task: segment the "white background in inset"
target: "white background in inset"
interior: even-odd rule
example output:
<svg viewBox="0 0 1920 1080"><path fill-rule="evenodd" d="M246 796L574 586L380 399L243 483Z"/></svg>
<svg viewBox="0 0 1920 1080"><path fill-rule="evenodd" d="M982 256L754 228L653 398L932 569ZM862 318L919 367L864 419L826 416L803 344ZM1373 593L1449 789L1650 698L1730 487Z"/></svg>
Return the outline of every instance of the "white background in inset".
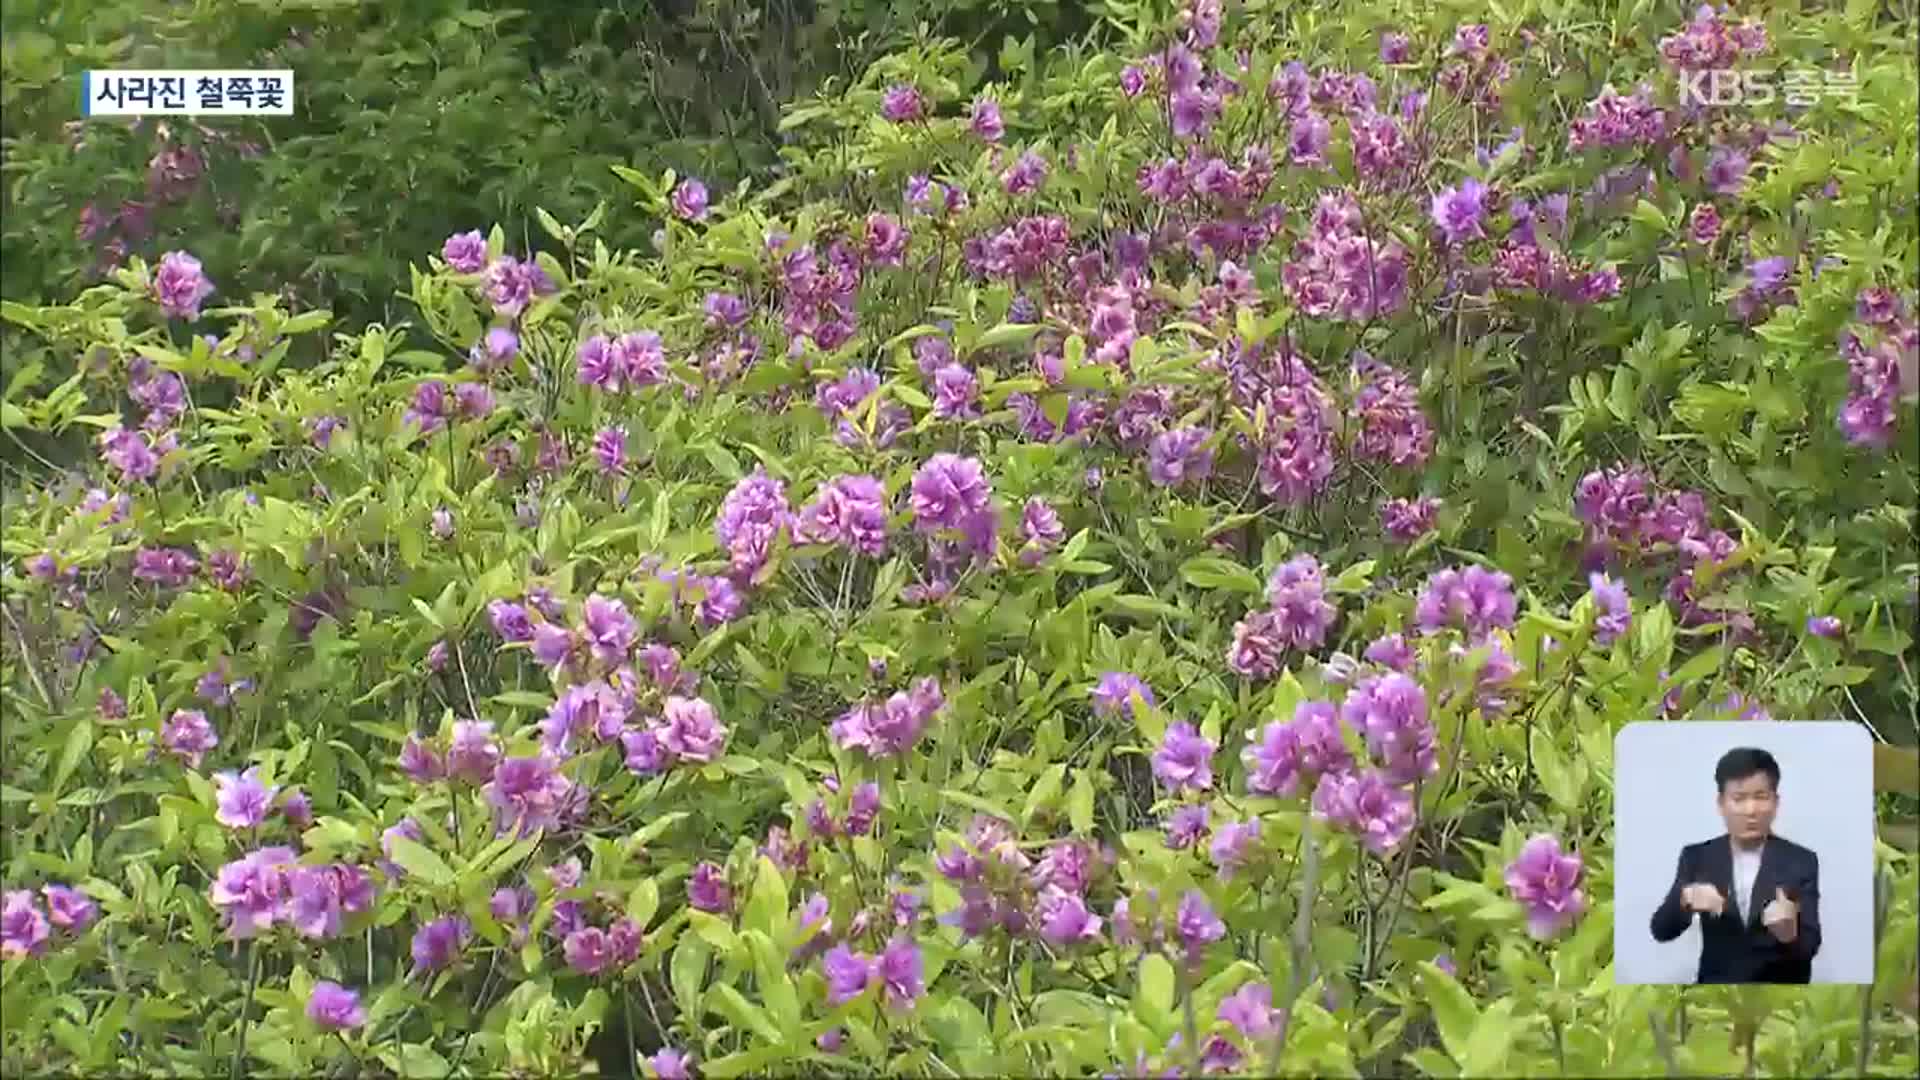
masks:
<svg viewBox="0 0 1920 1080"><path fill-rule="evenodd" d="M1774 833L1814 851L1819 858L1821 947L1813 962L1813 983L1847 984L1872 982L1874 964L1872 879L1874 851L1872 738L1863 727L1845 722L1694 721L1633 723L1618 732L1615 749L1615 980L1621 984L1691 984L1697 975L1701 941L1697 923L1671 943L1654 942L1649 921L1672 884L1680 847L1725 834L1715 803L1714 769L1722 753L1739 746L1767 749L1779 763L1782 775Z"/></svg>

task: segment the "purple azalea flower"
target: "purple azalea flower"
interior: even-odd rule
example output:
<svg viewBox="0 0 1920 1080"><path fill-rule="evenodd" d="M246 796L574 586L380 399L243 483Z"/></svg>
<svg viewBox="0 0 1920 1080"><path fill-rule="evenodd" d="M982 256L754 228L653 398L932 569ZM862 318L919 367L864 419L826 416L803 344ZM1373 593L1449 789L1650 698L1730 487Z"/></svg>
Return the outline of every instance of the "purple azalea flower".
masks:
<svg viewBox="0 0 1920 1080"><path fill-rule="evenodd" d="M712 862L703 862L696 865L688 880L687 887L689 902L694 909L717 914L721 914L731 910L732 894L725 882L723 870Z"/></svg>
<svg viewBox="0 0 1920 1080"><path fill-rule="evenodd" d="M1226 925L1215 913L1204 895L1195 889L1184 894L1176 909L1175 931L1181 943L1186 947L1190 959L1196 959L1206 946L1222 939L1226 933Z"/></svg>
<svg viewBox="0 0 1920 1080"><path fill-rule="evenodd" d="M1004 136L1005 128L1000 106L997 101L983 98L975 101L972 106L970 127L974 134L986 142L998 143Z"/></svg>
<svg viewBox="0 0 1920 1080"><path fill-rule="evenodd" d="M1095 713L1103 717L1123 716L1130 719L1134 716L1133 696L1137 694L1149 708L1155 707L1156 701L1152 691L1141 679L1131 673L1115 671L1103 674L1091 692Z"/></svg>
<svg viewBox="0 0 1920 1080"><path fill-rule="evenodd" d="M607 932L597 927L583 927L573 930L565 936L562 947L564 958L571 969L581 974L592 975L601 973L615 964L613 941Z"/></svg>
<svg viewBox="0 0 1920 1080"><path fill-rule="evenodd" d="M1434 573L1417 601L1415 619L1422 631L1431 635L1448 626L1458 626L1466 630L1471 638L1478 640L1497 627L1512 629L1517 608L1509 575L1474 565L1463 569L1450 568Z"/></svg>
<svg viewBox="0 0 1920 1080"><path fill-rule="evenodd" d="M222 866L217 872L209 891L210 902L226 916L229 936L234 940L252 938L283 917L283 899L287 891L286 873L296 861L295 853L287 847L270 847L257 850Z"/></svg>
<svg viewBox="0 0 1920 1080"><path fill-rule="evenodd" d="M1512 894L1528 911L1528 934L1538 940L1548 940L1562 932L1587 909L1586 897L1579 887L1583 874L1583 864L1578 856L1561 850L1558 838L1542 833L1528 840L1515 860L1505 870L1505 883Z"/></svg>
<svg viewBox="0 0 1920 1080"><path fill-rule="evenodd" d="M1204 479L1212 471L1213 455L1204 445L1212 433L1206 428L1189 427L1165 432L1156 437L1149 448L1148 474L1152 482L1160 487L1173 487L1189 481Z"/></svg>
<svg viewBox="0 0 1920 1080"><path fill-rule="evenodd" d="M1363 679L1345 699L1340 713L1346 722L1365 737L1371 754L1380 762L1385 777L1390 783L1405 784L1435 774L1434 737L1425 690L1406 674L1393 672Z"/></svg>
<svg viewBox="0 0 1920 1080"><path fill-rule="evenodd" d="M1175 809L1169 816L1165 824L1165 841L1168 848L1174 850L1183 850L1194 845L1209 832L1209 808L1201 804L1185 804Z"/></svg>
<svg viewBox="0 0 1920 1080"><path fill-rule="evenodd" d="M917 470L910 484L910 503L916 518L916 526L923 531L942 529L960 529L988 508L991 488L979 459L942 452L933 456Z"/></svg>
<svg viewBox="0 0 1920 1080"><path fill-rule="evenodd" d="M229 828L238 830L256 828L264 821L270 810L277 787L268 787L260 780L258 768L248 768L244 773L224 772L216 774L216 821Z"/></svg>
<svg viewBox="0 0 1920 1080"><path fill-rule="evenodd" d="M445 762L448 775L472 784L483 784L491 777L501 758L501 747L492 734L492 722L458 720L454 722L452 738Z"/></svg>
<svg viewBox="0 0 1920 1080"><path fill-rule="evenodd" d="M1312 807L1315 816L1340 828L1356 833L1367 847L1378 856L1392 852L1413 828L1415 811L1410 793L1389 781L1377 769L1360 773L1348 772L1323 775L1314 789Z"/></svg>
<svg viewBox="0 0 1920 1080"><path fill-rule="evenodd" d="M671 200L672 208L675 214L687 221L697 221L704 220L709 211L709 191L700 180L689 177L681 181L673 191Z"/></svg>
<svg viewBox="0 0 1920 1080"><path fill-rule="evenodd" d="M621 600L594 594L585 601L583 608L581 636L589 647L595 659L605 664L616 664L626 661L638 636L638 626Z"/></svg>
<svg viewBox="0 0 1920 1080"><path fill-rule="evenodd" d="M1036 902L1033 922L1047 941L1060 946L1093 940L1098 936L1102 920L1088 909L1083 898L1078 894L1054 885L1043 890Z"/></svg>
<svg viewBox="0 0 1920 1080"><path fill-rule="evenodd" d="M728 730L719 723L714 708L702 698L669 696L663 707L664 723L656 732L662 746L679 759L703 764L713 761L723 749Z"/></svg>
<svg viewBox="0 0 1920 1080"><path fill-rule="evenodd" d="M1218 1018L1232 1025L1249 1042L1258 1043L1271 1037L1277 1029L1277 1020L1272 1005L1272 991L1269 985L1262 983L1249 983L1222 1000L1218 1008Z"/></svg>
<svg viewBox="0 0 1920 1080"><path fill-rule="evenodd" d="M890 1007L903 1008L912 1005L924 992L922 955L918 946L910 939L902 937L893 939L873 961L872 976L881 986L884 1000Z"/></svg>
<svg viewBox="0 0 1920 1080"><path fill-rule="evenodd" d="M694 1059L691 1054L667 1046L644 1060L657 1080L690 1080L692 1063Z"/></svg>
<svg viewBox="0 0 1920 1080"><path fill-rule="evenodd" d="M1397 498L1384 501L1380 508L1382 527L1388 537L1399 543L1411 543L1433 529L1440 500L1432 497L1423 496L1412 500Z"/></svg>
<svg viewBox="0 0 1920 1080"><path fill-rule="evenodd" d="M820 489L813 502L800 512L793 528L795 541L807 544L840 544L871 557L879 557L886 552L888 508L884 487L878 479L867 475L842 475L831 480Z"/></svg>
<svg viewBox="0 0 1920 1080"><path fill-rule="evenodd" d="M925 101L916 87L905 83L895 83L883 93L881 113L888 120L895 123L906 123L920 118L925 113Z"/></svg>
<svg viewBox="0 0 1920 1080"><path fill-rule="evenodd" d="M979 381L971 370L959 363L949 363L934 372L934 415L941 419L970 419L978 416Z"/></svg>
<svg viewBox="0 0 1920 1080"><path fill-rule="evenodd" d="M868 957L843 944L829 950L823 959L823 970L828 986L828 1003L836 1007L856 998L865 990L873 975L873 964Z"/></svg>
<svg viewBox="0 0 1920 1080"><path fill-rule="evenodd" d="M1838 617L1829 615L1811 617L1807 620L1806 627L1807 632L1814 636L1829 639L1835 639L1841 637L1844 633L1844 625Z"/></svg>
<svg viewBox="0 0 1920 1080"><path fill-rule="evenodd" d="M399 756L400 770L415 784L428 784L444 778L446 774L445 759L416 735L410 733L401 749Z"/></svg>
<svg viewBox="0 0 1920 1080"><path fill-rule="evenodd" d="M1212 785L1211 757L1218 745L1205 739L1191 723L1177 720L1168 727L1160 745L1152 756L1152 768L1156 778L1173 790L1208 790Z"/></svg>
<svg viewBox="0 0 1920 1080"><path fill-rule="evenodd" d="M1625 586L1602 573L1594 572L1589 577L1591 592L1598 614L1595 624L1594 642L1603 648L1609 646L1629 629L1632 617L1631 600Z"/></svg>
<svg viewBox="0 0 1920 1080"><path fill-rule="evenodd" d="M1241 754L1248 770L1248 790L1255 795L1283 797L1294 795L1304 787L1311 789L1318 778L1329 773L1344 773L1352 767L1352 756L1343 739L1335 706L1330 702L1306 701L1296 706L1293 718L1287 722L1270 722L1262 731L1260 740Z"/></svg>
<svg viewBox="0 0 1920 1080"><path fill-rule="evenodd" d="M0 956L9 957L35 956L44 952L51 933L48 917L40 911L31 890L7 890L0 900Z"/></svg>
<svg viewBox="0 0 1920 1080"><path fill-rule="evenodd" d="M1231 880L1234 875L1253 855L1252 849L1258 840L1261 830L1259 818L1251 818L1246 821L1225 825L1215 835L1208 852L1209 857L1219 870L1221 881Z"/></svg>
<svg viewBox="0 0 1920 1080"><path fill-rule="evenodd" d="M203 271L201 262L186 252L172 251L163 255L155 271L152 286L152 294L167 316L191 321L199 317L201 303L214 292L214 287Z"/></svg>
<svg viewBox="0 0 1920 1080"><path fill-rule="evenodd" d="M82 932L97 919L99 914L98 905L88 896L68 886L57 884L46 884L41 891L46 903L48 920L57 928L74 933Z"/></svg>
<svg viewBox="0 0 1920 1080"><path fill-rule="evenodd" d="M1267 586L1267 596L1275 617L1275 628L1285 645L1304 650L1320 647L1337 616L1337 610L1325 600L1324 573L1317 559L1309 554L1303 554L1279 565L1270 577Z"/></svg>
<svg viewBox="0 0 1920 1080"><path fill-rule="evenodd" d="M337 1031L361 1027L368 1017L357 992L326 979L314 983L305 1011L307 1017L323 1028Z"/></svg>
<svg viewBox="0 0 1920 1080"><path fill-rule="evenodd" d="M437 971L451 965L471 937L471 925L465 917L458 915L448 915L428 922L417 930L411 941L411 955L416 973Z"/></svg>
<svg viewBox="0 0 1920 1080"><path fill-rule="evenodd" d="M1486 238L1482 225L1486 212L1485 202L1488 188L1480 181L1469 176L1457 187L1447 189L1433 197L1431 208L1433 220L1450 244L1459 244L1470 240Z"/></svg>
<svg viewBox="0 0 1920 1080"><path fill-rule="evenodd" d="M478 273L485 268L488 256L488 244L486 238L477 229L462 233L452 234L443 244L442 257L455 272L465 274Z"/></svg>

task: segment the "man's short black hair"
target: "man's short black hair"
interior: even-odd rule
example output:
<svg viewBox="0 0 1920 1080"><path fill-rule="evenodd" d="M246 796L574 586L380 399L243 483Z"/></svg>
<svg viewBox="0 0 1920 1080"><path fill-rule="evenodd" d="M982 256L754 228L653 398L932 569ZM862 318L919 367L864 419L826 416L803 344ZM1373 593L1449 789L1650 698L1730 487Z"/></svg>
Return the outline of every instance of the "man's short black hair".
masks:
<svg viewBox="0 0 1920 1080"><path fill-rule="evenodd" d="M1751 747L1739 747L1729 751L1720 758L1715 770L1716 791L1723 793L1727 784L1732 781L1741 780L1760 773L1766 774L1774 791L1778 792L1781 776L1781 770L1775 758L1767 750Z"/></svg>

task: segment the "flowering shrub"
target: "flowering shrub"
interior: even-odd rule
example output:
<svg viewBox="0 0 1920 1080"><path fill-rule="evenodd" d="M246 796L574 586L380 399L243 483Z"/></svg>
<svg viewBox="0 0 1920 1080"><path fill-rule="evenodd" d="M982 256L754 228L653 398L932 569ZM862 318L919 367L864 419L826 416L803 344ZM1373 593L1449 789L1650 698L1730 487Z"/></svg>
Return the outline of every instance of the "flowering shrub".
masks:
<svg viewBox="0 0 1920 1080"><path fill-rule="evenodd" d="M319 340L329 315L233 295L220 263L175 250L60 305L3 309L73 371L55 392L7 394L6 429L97 440L86 469L40 464L6 502L3 1035L9 1069L290 1073L736 1075L806 1066L836 1075L1508 1073L1912 1071L1916 875L1908 794L1886 796L1878 988L1690 998L1612 986L1610 753L1621 724L1686 715L1833 718L1911 746L1916 323L1913 222L1915 87L1894 44L1911 28L1862 9L1757 22L1726 12L1544 15L1486 25L1281 16L1279 5L1201 1L1135 26L1131 52L1063 55L978 87L955 43L924 41L786 113L788 176L765 188L632 174L656 230L644 251L542 215L558 253L465 226L413 265L408 295L431 350L384 324ZM1725 53L1852 65L1859 97L1803 109L1686 106L1675 75ZM1913 754L1886 747L1890 790Z"/></svg>

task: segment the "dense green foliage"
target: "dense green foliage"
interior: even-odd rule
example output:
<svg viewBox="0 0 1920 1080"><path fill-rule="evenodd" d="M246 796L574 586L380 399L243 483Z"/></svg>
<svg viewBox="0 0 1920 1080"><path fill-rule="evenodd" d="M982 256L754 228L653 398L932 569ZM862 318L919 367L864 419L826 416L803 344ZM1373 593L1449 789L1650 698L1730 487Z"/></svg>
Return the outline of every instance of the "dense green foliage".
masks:
<svg viewBox="0 0 1920 1080"><path fill-rule="evenodd" d="M154 245L91 287L63 233L7 223L7 250L47 253L6 285L4 572L0 1067L22 1072L458 1075L698 1074L971 1075L1232 1072L1247 1075L1910 1075L1920 1063L1915 759L1917 152L1912 13L1873 4L1699 16L1677 4L1354 7L1202 3L1047 7L1042 35L1009 40L1020 4L951 4L927 33L807 57L755 92L716 99L573 73L634 71L625 10L544 22L427 4L314 12L312 41L261 30L317 96L260 158L220 157ZM1879 745L1875 985L1678 990L1614 984L1612 738L1627 723L1739 716L1867 725ZM51 221L78 191L126 200L146 185L154 132L91 124L63 151L46 104L9 133L10 204ZM1844 67L1852 87L1814 102L1683 107L1688 68ZM174 11L169 62L233 55L223 36L258 29L207 3ZM62 60L9 26L9 96L52 84ZM808 33L914 8L871 3L786 11ZM105 14L40 29L60 45L120 32ZM770 22L713 47L767 56ZM251 196L220 228L221 169Z"/></svg>

